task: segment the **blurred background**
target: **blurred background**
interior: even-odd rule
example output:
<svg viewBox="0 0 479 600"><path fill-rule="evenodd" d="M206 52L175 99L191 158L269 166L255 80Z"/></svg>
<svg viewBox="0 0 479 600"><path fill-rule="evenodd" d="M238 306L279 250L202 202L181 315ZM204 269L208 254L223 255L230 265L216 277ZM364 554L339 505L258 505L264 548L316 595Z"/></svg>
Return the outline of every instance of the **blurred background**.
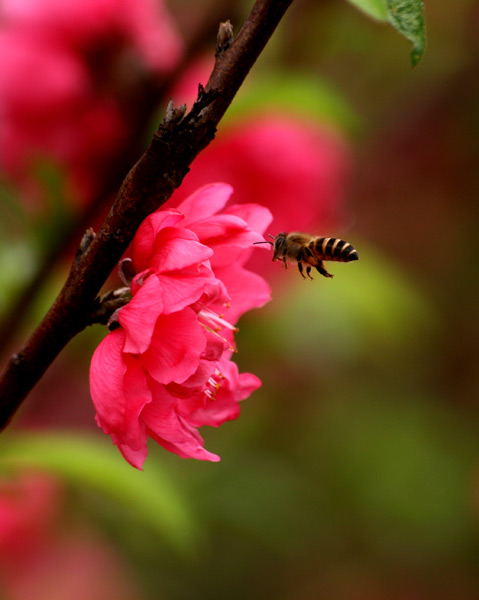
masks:
<svg viewBox="0 0 479 600"><path fill-rule="evenodd" d="M204 183L222 180L235 186L234 202L259 202L275 214L270 233L297 229L347 239L358 249L359 262L327 265L335 279L302 280L295 267L284 271L268 252L258 252L251 265L272 284L273 302L241 319L237 340L239 369L257 374L264 386L243 403L240 419L203 432L206 448L223 458L218 464L184 460L152 444L144 472L133 470L96 426L88 385L89 360L107 330L95 325L76 338L52 366L0 440L0 598L7 600L55 599L128 600L251 598L349 600L468 600L478 596L479 465L477 451L479 350L477 345L479 288L477 279L479 84L477 73L479 7L475 1L426 2L427 50L418 67L410 69L410 44L387 24L369 18L346 1L296 0L219 127L217 138L198 158L171 205ZM0 308L3 361L24 342L57 294L84 229L100 224L125 174L147 144L170 99L191 106L199 82L207 83L218 22L230 18L237 32L251 3L220 0L121 1L5 0L0 11Z"/></svg>

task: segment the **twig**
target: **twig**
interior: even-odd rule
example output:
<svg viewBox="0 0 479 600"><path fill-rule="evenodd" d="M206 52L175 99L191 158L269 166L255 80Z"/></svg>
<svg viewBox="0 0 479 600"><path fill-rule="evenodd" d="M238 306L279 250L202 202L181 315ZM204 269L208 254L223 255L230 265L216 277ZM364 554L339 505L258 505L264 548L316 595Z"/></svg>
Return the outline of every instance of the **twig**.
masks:
<svg viewBox="0 0 479 600"><path fill-rule="evenodd" d="M0 358L4 358L11 347L11 342L22 327L25 316L34 302L37 295L52 269L70 253L72 246L72 240L77 240L92 222L100 222L100 216L104 217L112 199L121 185L125 173L144 149L142 133L150 127L152 116L157 110L159 103L172 84L171 74L159 76L150 74L137 81L133 89L128 88L123 92L127 96L117 98L128 119L128 133L124 141L101 167L101 173L97 195L80 214L64 220L60 228L53 230L50 239L50 244L44 251L44 255L38 257L39 263L30 280L14 300L0 326L0 339L2 343ZM224 4L215 3L209 7L207 19L195 20L194 28L187 36L187 49L173 75L176 79L188 68L193 57L203 50L207 40L211 38L212 24L217 23L224 11ZM236 14L235 6L229 6L228 10Z"/></svg>
<svg viewBox="0 0 479 600"><path fill-rule="evenodd" d="M141 222L168 199L181 183L195 157L214 137L217 126L243 81L289 6L293 0L258 0L233 43L222 25L220 31L215 65L205 89L200 88L198 99L188 114L184 115L184 108L175 109L170 106L165 119L156 132L148 149L126 176L115 202L97 235L74 262L66 282L50 310L22 349L11 357L0 379L0 427L4 428L29 392L67 343L87 325L95 297L128 246Z"/></svg>

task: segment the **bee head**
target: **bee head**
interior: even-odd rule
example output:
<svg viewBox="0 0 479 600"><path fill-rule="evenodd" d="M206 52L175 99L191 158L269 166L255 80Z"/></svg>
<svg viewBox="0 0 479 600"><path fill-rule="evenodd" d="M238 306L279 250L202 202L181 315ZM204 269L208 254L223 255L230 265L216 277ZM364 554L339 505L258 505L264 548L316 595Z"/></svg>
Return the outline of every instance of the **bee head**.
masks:
<svg viewBox="0 0 479 600"><path fill-rule="evenodd" d="M285 249L286 243L287 234L283 232L281 232L274 237L272 236L275 242L271 245L273 245L274 249L273 261L281 255Z"/></svg>
<svg viewBox="0 0 479 600"><path fill-rule="evenodd" d="M269 237L274 241L255 242L254 244L262 244L267 243L271 245L274 250L273 257L273 261L277 259L281 255L286 244L286 240L287 234L282 232L274 236L269 233Z"/></svg>

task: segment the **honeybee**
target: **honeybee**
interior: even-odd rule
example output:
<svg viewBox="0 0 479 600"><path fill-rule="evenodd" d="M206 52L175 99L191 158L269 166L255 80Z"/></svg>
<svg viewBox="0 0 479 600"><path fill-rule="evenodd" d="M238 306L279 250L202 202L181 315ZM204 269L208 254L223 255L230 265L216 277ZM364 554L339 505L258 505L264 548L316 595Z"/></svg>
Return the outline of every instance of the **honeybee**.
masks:
<svg viewBox="0 0 479 600"><path fill-rule="evenodd" d="M332 261L347 262L358 260L358 254L356 250L350 243L338 238L321 237L299 232L286 233L282 232L275 236L269 235L274 241L256 242L256 244L269 243L273 248L273 261L282 260L287 269L287 260L296 261L301 275L305 280L304 267L308 277L312 280L311 270L314 266L321 275L328 277L334 277L324 267L323 261L327 260Z"/></svg>

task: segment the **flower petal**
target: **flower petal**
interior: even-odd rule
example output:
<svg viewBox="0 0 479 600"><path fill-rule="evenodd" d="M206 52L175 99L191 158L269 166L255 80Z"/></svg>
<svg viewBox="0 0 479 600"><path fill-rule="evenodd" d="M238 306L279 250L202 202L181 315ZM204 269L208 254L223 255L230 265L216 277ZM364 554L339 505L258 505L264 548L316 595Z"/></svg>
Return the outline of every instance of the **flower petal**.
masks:
<svg viewBox="0 0 479 600"><path fill-rule="evenodd" d="M99 426L108 434L119 431L123 428L126 403L123 384L126 367L122 357L122 352L125 339L125 332L121 329L117 329L107 335L97 347L92 357L90 369L90 390L93 402L97 412L96 419Z"/></svg>
<svg viewBox="0 0 479 600"><path fill-rule="evenodd" d="M199 427L205 425L217 427L227 421L235 419L239 416L240 410L239 401L249 397L251 393L261 386L261 381L255 376L249 373L239 374L238 369L236 364L230 361L222 360L219 366L222 376L221 384L215 395L215 399L200 403L197 408L188 414L188 421L193 425ZM181 404L179 410L185 405Z"/></svg>
<svg viewBox="0 0 479 600"><path fill-rule="evenodd" d="M232 265L228 267L215 270L216 274L223 282L230 296L231 300L229 308L223 309L224 317L230 324L235 324L241 315L253 308L257 308L262 306L271 299L271 291L266 281L260 276L238 265Z"/></svg>
<svg viewBox="0 0 479 600"><path fill-rule="evenodd" d="M90 372L90 385L92 398L97 411L96 420L105 433L111 434L114 443L118 445L127 445L136 452L141 450L145 444L144 433L140 420L141 411L152 399L151 393L147 385L144 372L138 360L122 352L125 335L120 328L110 333L100 344L93 355Z"/></svg>
<svg viewBox="0 0 479 600"><path fill-rule="evenodd" d="M222 297L224 297L224 289L219 281L214 278L211 270L203 267L198 268L194 267L190 269L179 272L172 272L165 274L158 275L158 279L161 287L159 294L164 306L163 310L163 314L168 314L182 310L184 308L193 304L202 298L206 289L211 289L213 283L216 287L221 286Z"/></svg>
<svg viewBox="0 0 479 600"><path fill-rule="evenodd" d="M264 234L267 228L271 223L273 219L273 215L269 209L263 206L252 203L247 204L239 204L228 206L224 213L225 214L234 215L245 221L251 229L260 234Z"/></svg>
<svg viewBox="0 0 479 600"><path fill-rule="evenodd" d="M206 346L206 337L194 311L188 307L179 312L160 316L157 321L154 334L148 349L142 356L142 363L145 368L156 381L163 384L167 384L173 381L180 383L189 378L197 369Z"/></svg>
<svg viewBox="0 0 479 600"><path fill-rule="evenodd" d="M157 211L149 215L140 226L133 241L132 248L132 258L135 269L137 273L143 271L148 268L148 262L152 253L157 234L163 228L175 226L184 218L183 214L178 211L173 209L168 211Z"/></svg>
<svg viewBox="0 0 479 600"><path fill-rule="evenodd" d="M123 383L126 402L126 409L124 415L124 423L122 432L117 434L117 438L115 442L128 445L130 449L136 452L141 451L146 444L146 438L145 429L141 418L141 414L145 406L149 404L152 400L152 394L148 386L147 381L146 374L142 367L140 360L128 354L124 354L124 360L127 367Z"/></svg>
<svg viewBox="0 0 479 600"><path fill-rule="evenodd" d="M255 242L263 241L263 236L249 228L246 222L242 219L234 215L224 214L214 216L204 220L198 221L190 225L190 229L196 233L200 241L207 246L214 249L217 245L226 244L233 246L238 246L244 248L249 247Z"/></svg>
<svg viewBox="0 0 479 600"><path fill-rule="evenodd" d="M182 225L188 227L197 220L201 220L215 214L223 209L233 192L233 188L230 185L222 183L214 183L202 187L198 189L182 202L177 209L185 215L185 219Z"/></svg>
<svg viewBox="0 0 479 600"><path fill-rule="evenodd" d="M203 446L203 439L198 434L198 438L192 434L197 432L193 428L189 432L185 422L184 424L186 430L182 441L170 442L158 436L153 432L150 433L151 437L160 445L167 450L178 455L180 458L193 458L197 460L207 460L213 462L218 462L221 460L219 456L206 450Z"/></svg>
<svg viewBox="0 0 479 600"><path fill-rule="evenodd" d="M132 450L129 446L122 444L116 444L124 457L131 465L139 470L143 470L142 468L143 464L146 459L148 452L148 448L146 443L138 450ZM145 439L146 437L146 429L145 432Z"/></svg>
<svg viewBox="0 0 479 600"><path fill-rule="evenodd" d="M177 271L205 262L213 255L213 251L209 248L199 242L197 236L191 231L187 229L181 229L177 227L169 227L162 230L157 234L149 260L148 267L152 270L158 273Z"/></svg>
<svg viewBox="0 0 479 600"><path fill-rule="evenodd" d="M136 293L127 305L120 309L118 319L126 334L124 352L140 354L146 351L150 344L156 322L163 309L163 296L159 279L154 275L150 275Z"/></svg>
<svg viewBox="0 0 479 600"><path fill-rule="evenodd" d="M203 440L198 431L177 413L176 409L177 399L170 395L164 386L152 382L151 386L154 394L154 401L144 409L144 418L151 437L166 449L184 458L193 458L216 462L220 460L218 456L207 451L203 447Z"/></svg>

